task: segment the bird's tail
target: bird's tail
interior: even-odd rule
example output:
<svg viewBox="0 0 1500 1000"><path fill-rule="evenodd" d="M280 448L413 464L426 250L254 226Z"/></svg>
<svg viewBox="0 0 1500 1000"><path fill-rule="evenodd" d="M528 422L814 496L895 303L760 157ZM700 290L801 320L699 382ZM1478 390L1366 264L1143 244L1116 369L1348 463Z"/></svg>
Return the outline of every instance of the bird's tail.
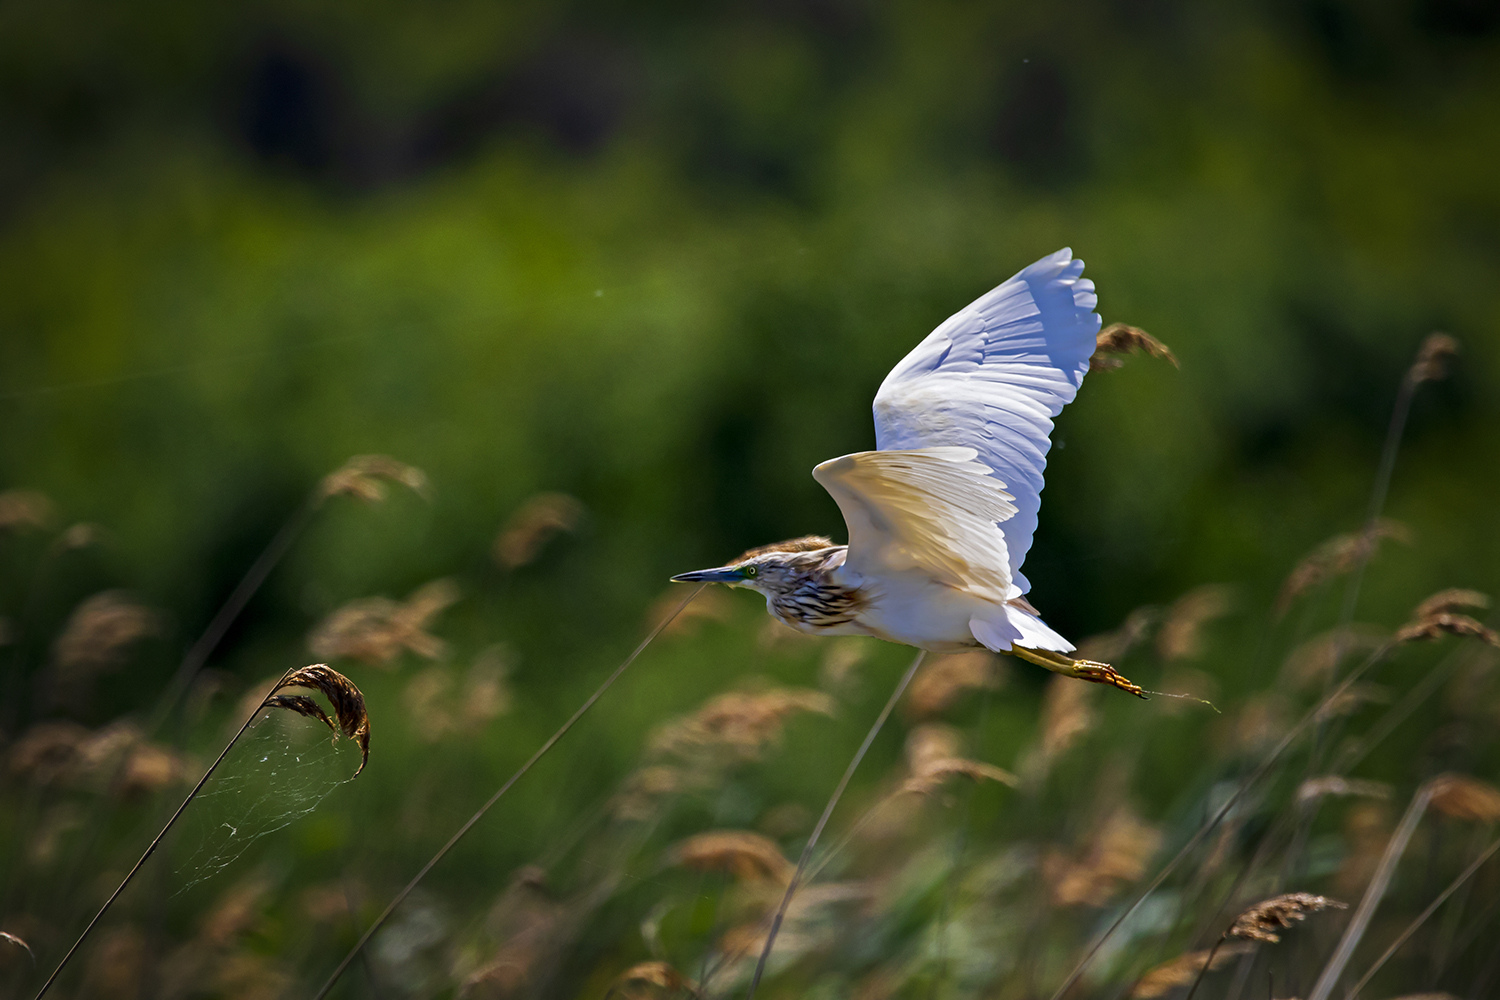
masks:
<svg viewBox="0 0 1500 1000"><path fill-rule="evenodd" d="M1072 651L1075 647L1043 622L1039 616L1013 604L1007 603L996 608L996 613L984 618L975 617L970 620L971 632L980 643L995 652L1008 652L1015 643L1030 648L1064 653Z"/></svg>

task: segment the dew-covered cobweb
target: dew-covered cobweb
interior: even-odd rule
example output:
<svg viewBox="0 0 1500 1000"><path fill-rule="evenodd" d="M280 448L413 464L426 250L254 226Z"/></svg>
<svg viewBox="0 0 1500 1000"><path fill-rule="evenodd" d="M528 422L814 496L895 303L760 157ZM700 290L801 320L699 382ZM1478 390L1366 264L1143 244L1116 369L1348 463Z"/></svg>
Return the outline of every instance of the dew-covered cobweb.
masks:
<svg viewBox="0 0 1500 1000"><path fill-rule="evenodd" d="M263 709L215 771L214 775L183 814L175 878L180 893L220 873L242 856L256 841L313 812L335 789L351 780L360 763L360 750L352 740L333 738L328 728L318 721L279 709Z"/></svg>

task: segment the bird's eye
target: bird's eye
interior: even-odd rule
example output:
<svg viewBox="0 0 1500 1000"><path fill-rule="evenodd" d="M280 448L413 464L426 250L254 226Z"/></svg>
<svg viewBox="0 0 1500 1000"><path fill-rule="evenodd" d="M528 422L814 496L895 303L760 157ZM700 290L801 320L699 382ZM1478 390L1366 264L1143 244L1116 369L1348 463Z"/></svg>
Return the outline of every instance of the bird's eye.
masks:
<svg viewBox="0 0 1500 1000"><path fill-rule="evenodd" d="M743 572L746 578L755 578L758 574L758 567L754 565L746 566Z"/></svg>

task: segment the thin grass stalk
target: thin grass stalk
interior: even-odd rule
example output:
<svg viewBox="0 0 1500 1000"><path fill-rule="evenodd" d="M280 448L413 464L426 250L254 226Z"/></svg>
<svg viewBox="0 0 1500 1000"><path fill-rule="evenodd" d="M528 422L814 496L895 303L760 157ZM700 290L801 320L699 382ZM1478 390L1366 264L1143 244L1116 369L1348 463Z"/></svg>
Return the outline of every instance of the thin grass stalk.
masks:
<svg viewBox="0 0 1500 1000"><path fill-rule="evenodd" d="M626 659L609 675L579 708L543 744L450 838L404 887L364 933L335 969L312 1000L322 1000L372 938L423 879L507 792L529 770L556 744L626 671L657 636L706 588L707 584L700 584L668 615L657 624Z"/></svg>
<svg viewBox="0 0 1500 1000"><path fill-rule="evenodd" d="M1089 964L1105 943L1223 819L1248 791L1263 778L1286 750L1319 715L1325 707L1341 696L1371 668L1387 656L1397 646L1393 640L1389 640L1376 650L1334 690L1330 692L1291 729L1264 760L1206 823L1202 825L1178 852L1095 941L1052 996L1052 1000L1061 1000L1078 981Z"/></svg>
<svg viewBox="0 0 1500 1000"><path fill-rule="evenodd" d="M217 768L266 705L269 694L249 716L165 824L139 859L93 917L34 997L39 1000L45 995L74 955L116 900L152 855L186 809L206 784ZM297 668L290 668L281 676L278 686L294 673Z"/></svg>
<svg viewBox="0 0 1500 1000"><path fill-rule="evenodd" d="M1448 898L1468 881L1500 848L1500 840L1496 840L1477 856L1473 862L1417 917L1403 931L1346 994L1346 1000L1356 1000L1360 992L1394 954L1436 911Z"/></svg>
<svg viewBox="0 0 1500 1000"><path fill-rule="evenodd" d="M1410 409L1418 383L1409 367L1401 379L1371 493L1363 529L1367 536L1374 530L1384 508ZM1368 543L1360 547L1355 566L1348 576L1338 622L1339 627L1347 626L1353 619L1365 571L1375 546ZM1342 640L1336 640L1335 669L1342 652Z"/></svg>
<svg viewBox="0 0 1500 1000"><path fill-rule="evenodd" d="M1362 531L1365 541L1359 548L1355 566L1348 575L1336 625L1333 665L1325 685L1325 691L1334 684L1343 655L1346 631L1353 620L1365 572L1374 549L1373 534L1387 498L1401 442L1418 382L1415 372L1417 362L1413 361L1401 378L1371 492ZM1295 836L1284 867L1286 877L1291 877L1300 862L1303 848L1318 806L1315 802L1312 809L1301 812ZM1325 742L1326 722L1320 721L1315 728L1312 749L1308 759L1308 778L1319 770Z"/></svg>
<svg viewBox="0 0 1500 1000"><path fill-rule="evenodd" d="M1364 933L1388 887L1398 863L1428 806L1434 791L1434 785L1430 782L1421 787L1413 798L1400 824L1388 843L1369 885L1339 943L1319 977L1308 1000L1327 1000Z"/></svg>
<svg viewBox="0 0 1500 1000"><path fill-rule="evenodd" d="M925 650L919 652L905 672L847 767L802 851L798 865L785 891L758 961L746 999L752 1000L762 978L771 952L792 899L800 883L816 844L855 771L922 663L926 654Z"/></svg>

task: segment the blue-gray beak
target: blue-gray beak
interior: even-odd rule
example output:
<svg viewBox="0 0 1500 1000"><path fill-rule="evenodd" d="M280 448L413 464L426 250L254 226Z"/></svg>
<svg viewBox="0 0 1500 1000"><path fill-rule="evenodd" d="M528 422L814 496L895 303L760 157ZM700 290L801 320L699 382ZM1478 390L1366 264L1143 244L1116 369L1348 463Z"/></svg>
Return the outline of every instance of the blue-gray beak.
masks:
<svg viewBox="0 0 1500 1000"><path fill-rule="evenodd" d="M708 582L729 583L742 581L744 577L742 573L738 568L730 567L721 567L678 574L670 578L671 582Z"/></svg>

